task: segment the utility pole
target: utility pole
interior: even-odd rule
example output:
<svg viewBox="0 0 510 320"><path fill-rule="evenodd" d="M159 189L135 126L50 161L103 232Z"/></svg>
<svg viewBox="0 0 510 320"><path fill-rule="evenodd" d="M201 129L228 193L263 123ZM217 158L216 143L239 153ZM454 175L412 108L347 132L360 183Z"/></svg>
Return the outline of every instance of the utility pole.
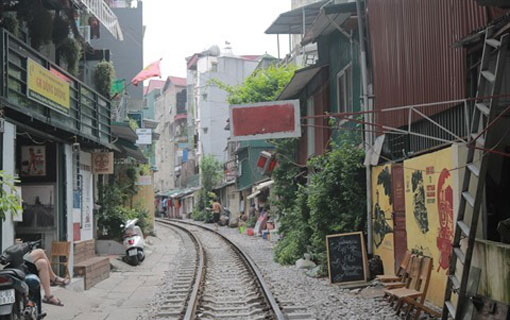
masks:
<svg viewBox="0 0 510 320"><path fill-rule="evenodd" d="M367 68L367 64L365 40L365 33L364 29L362 0L356 0L357 14L360 48L360 58L362 82L363 100L363 104L364 118L365 123L371 123L371 119L372 117L370 113L371 108L369 98L369 90ZM367 210L367 242L368 253L372 255L372 234L371 211L372 204L371 175L371 169L369 161L366 165L366 188ZM366 154L369 154L373 140L371 130L364 130L365 148Z"/></svg>

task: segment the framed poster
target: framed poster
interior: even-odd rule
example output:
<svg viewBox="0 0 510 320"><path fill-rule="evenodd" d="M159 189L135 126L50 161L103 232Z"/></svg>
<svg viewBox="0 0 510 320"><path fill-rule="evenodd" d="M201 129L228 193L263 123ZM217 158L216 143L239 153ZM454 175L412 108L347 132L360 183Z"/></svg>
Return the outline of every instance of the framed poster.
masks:
<svg viewBox="0 0 510 320"><path fill-rule="evenodd" d="M42 145L31 145L27 146L21 146L21 176L46 176L46 146Z"/></svg>
<svg viewBox="0 0 510 320"><path fill-rule="evenodd" d="M328 270L330 283L350 284L366 282L368 278L367 256L362 232L352 232L354 233L349 233L330 235L326 237L326 242L328 262Z"/></svg>
<svg viewBox="0 0 510 320"><path fill-rule="evenodd" d="M55 186L51 184L44 185L26 185L22 186L23 212L23 221L18 223L18 227L29 227L46 228L55 226Z"/></svg>

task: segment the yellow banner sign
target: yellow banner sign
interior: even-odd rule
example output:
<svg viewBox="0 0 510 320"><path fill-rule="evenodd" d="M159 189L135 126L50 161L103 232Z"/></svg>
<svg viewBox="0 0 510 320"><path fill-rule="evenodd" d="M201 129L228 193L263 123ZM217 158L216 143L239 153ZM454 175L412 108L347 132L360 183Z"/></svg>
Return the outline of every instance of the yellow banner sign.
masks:
<svg viewBox="0 0 510 320"><path fill-rule="evenodd" d="M68 114L70 107L70 88L69 84L50 72L50 71L30 59L27 59L27 96L31 99L55 110L62 113Z"/></svg>

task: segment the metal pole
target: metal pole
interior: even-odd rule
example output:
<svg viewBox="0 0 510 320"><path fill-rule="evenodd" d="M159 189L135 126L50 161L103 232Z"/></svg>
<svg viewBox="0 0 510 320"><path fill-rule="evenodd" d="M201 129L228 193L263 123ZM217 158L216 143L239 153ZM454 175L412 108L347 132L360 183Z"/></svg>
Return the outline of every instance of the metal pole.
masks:
<svg viewBox="0 0 510 320"><path fill-rule="evenodd" d="M361 0L356 0L358 27L360 47L360 59L362 82L363 109L370 112L370 108L368 92L368 82L367 67L366 52L364 36L364 29L362 17L362 5ZM367 246L369 254L372 254L372 233L371 210L372 205L371 170L370 163L367 163L366 168L366 188L367 210L367 234L368 242ZM369 153L372 146L372 134L366 131L365 132L365 149L367 154ZM371 122L370 115L367 111L364 116L366 122Z"/></svg>
<svg viewBox="0 0 510 320"><path fill-rule="evenodd" d="M291 33L291 29L289 25L289 56L290 56L292 51L291 47L292 49L291 40L291 35L292 37Z"/></svg>
<svg viewBox="0 0 510 320"><path fill-rule="evenodd" d="M303 7L302 10L302 40L304 39L306 31L306 16L305 7ZM305 55L305 49L303 45L302 47L302 57L303 61L302 65L305 66L306 61L304 61Z"/></svg>
<svg viewBox="0 0 510 320"><path fill-rule="evenodd" d="M280 43L279 34L277 34L277 45L278 59L282 58L280 56Z"/></svg>

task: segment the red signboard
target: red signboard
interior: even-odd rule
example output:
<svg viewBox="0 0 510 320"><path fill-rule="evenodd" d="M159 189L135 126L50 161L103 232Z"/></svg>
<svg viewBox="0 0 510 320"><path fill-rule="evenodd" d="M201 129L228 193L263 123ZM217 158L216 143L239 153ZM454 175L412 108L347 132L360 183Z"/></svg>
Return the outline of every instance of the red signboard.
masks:
<svg viewBox="0 0 510 320"><path fill-rule="evenodd" d="M297 137L301 137L299 100L290 100L288 101L278 101L241 105L234 105L230 107L231 127L231 138L233 141L267 139Z"/></svg>

